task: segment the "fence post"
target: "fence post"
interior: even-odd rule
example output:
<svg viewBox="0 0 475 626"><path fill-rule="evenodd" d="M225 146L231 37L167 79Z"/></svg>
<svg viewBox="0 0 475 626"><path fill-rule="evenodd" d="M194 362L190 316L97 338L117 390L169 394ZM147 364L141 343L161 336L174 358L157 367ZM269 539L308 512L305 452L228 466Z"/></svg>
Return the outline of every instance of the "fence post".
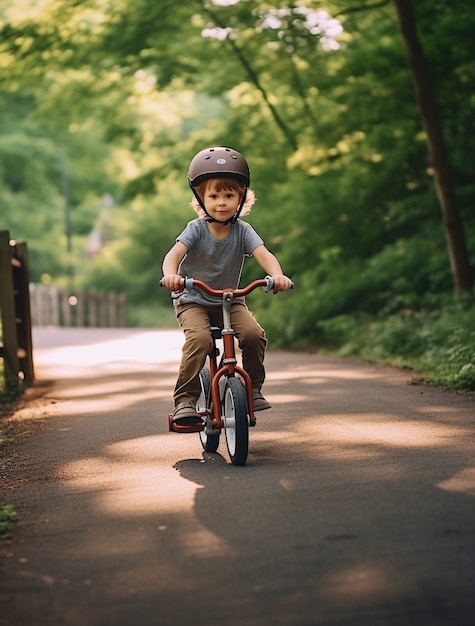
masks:
<svg viewBox="0 0 475 626"><path fill-rule="evenodd" d="M71 318L71 308L69 302L69 291L65 289L58 289L57 291L59 303L60 317L60 321L59 325L65 327L72 327Z"/></svg>
<svg viewBox="0 0 475 626"><path fill-rule="evenodd" d="M20 388L18 376L19 368L17 335L16 330L16 317L14 300L13 295L14 291L12 269L12 262L10 246L10 237L8 231L0 231L0 307L2 327L2 354L4 362L4 371L5 385L7 390L17 394Z"/></svg>
<svg viewBox="0 0 475 626"><path fill-rule="evenodd" d="M125 294L119 294L118 303L119 310L118 323L118 327L127 327L127 300Z"/></svg>
<svg viewBox="0 0 475 626"><path fill-rule="evenodd" d="M13 267L14 283L16 295L17 338L19 351L19 360L20 370L23 372L25 384L31 385L34 380L33 351L31 325L31 313L29 289L29 274L27 244L23 242L15 244L12 251L14 258L18 260L20 264Z"/></svg>
<svg viewBox="0 0 475 626"><path fill-rule="evenodd" d="M97 327L97 293L95 290L91 290L87 295L88 308L87 309L87 323L89 327Z"/></svg>
<svg viewBox="0 0 475 626"><path fill-rule="evenodd" d="M100 292L98 294L99 320L98 321L98 326L101 328L106 328L108 325L108 309L107 311L108 299L107 294Z"/></svg>
<svg viewBox="0 0 475 626"><path fill-rule="evenodd" d="M52 286L48 286L48 291L50 311L50 324L54 326L60 326L61 317L60 310L60 305L58 292L58 288Z"/></svg>
<svg viewBox="0 0 475 626"><path fill-rule="evenodd" d="M85 327L85 301L83 292L78 292L76 296L77 299L75 307L76 309L76 317L75 322L76 327Z"/></svg>
<svg viewBox="0 0 475 626"><path fill-rule="evenodd" d="M32 384L34 377L32 349L31 320L28 261L27 248L26 244L11 242L9 231L0 231L0 304L2 339L0 346L0 355L3 359L3 375L7 392L17 395L21 390L21 378L28 385Z"/></svg>

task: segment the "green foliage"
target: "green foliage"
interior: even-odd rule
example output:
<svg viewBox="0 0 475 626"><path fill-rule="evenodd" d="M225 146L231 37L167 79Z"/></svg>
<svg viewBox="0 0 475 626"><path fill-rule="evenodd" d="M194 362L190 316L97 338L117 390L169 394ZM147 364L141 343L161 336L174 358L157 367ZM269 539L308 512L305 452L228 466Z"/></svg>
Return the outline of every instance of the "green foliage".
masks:
<svg viewBox="0 0 475 626"><path fill-rule="evenodd" d="M4 540L10 538L10 530L12 523L16 521L16 513L14 507L11 505L0 505L0 540Z"/></svg>
<svg viewBox="0 0 475 626"><path fill-rule="evenodd" d="M129 205L129 209L113 210L115 231L111 238L111 243L103 247L88 265L82 275L82 286L88 288L98 288L104 291L125 291L132 302L146 304L161 302L169 303L169 293L159 290L159 281L161 277L161 262L165 254L174 243L176 237L188 221L196 217L190 206L191 192L177 183L175 176L168 176L158 186L158 196L139 196Z"/></svg>
<svg viewBox="0 0 475 626"><path fill-rule="evenodd" d="M475 391L475 305L472 301L470 306L454 305L443 305L436 309L417 312L410 311L402 312L385 317L374 317L366 314L352 315L346 314L321 322L327 337L334 338L338 342L340 354L346 356L352 355L379 362L384 362L412 369L419 373L420 379L431 383L464 391Z"/></svg>

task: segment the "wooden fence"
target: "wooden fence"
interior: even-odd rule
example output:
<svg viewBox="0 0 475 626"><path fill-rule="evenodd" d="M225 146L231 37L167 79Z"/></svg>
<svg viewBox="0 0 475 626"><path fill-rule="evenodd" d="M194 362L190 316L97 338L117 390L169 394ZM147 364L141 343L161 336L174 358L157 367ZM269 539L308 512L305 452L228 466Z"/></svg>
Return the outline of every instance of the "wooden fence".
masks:
<svg viewBox="0 0 475 626"><path fill-rule="evenodd" d="M25 243L18 243L10 240L9 231L0 231L0 306L1 324L0 357L3 361L4 390L10 395L16 395L21 391L22 385L31 385L34 379L34 373L32 353L31 322L31 317L29 295L29 279L27 247Z"/></svg>
<svg viewBox="0 0 475 626"><path fill-rule="evenodd" d="M32 385L34 378L32 336L32 326L120 327L127 327L127 302L124 294L104 293L94 291L73 293L67 290L45 285L29 284L27 244L11 241L9 231L0 231L0 358L3 362L3 367L4 389L8 395L17 395L24 386Z"/></svg>
<svg viewBox="0 0 475 626"><path fill-rule="evenodd" d="M33 326L99 327L127 327L127 301L125 294L105 293L96 291L82 292L73 292L53 286L30 284L31 317Z"/></svg>

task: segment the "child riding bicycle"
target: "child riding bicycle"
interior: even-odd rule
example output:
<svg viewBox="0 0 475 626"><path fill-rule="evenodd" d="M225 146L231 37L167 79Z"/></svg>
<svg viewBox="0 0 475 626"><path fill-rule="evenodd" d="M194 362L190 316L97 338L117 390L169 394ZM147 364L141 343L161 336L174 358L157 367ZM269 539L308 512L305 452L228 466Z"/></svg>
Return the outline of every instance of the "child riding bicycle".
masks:
<svg viewBox="0 0 475 626"><path fill-rule="evenodd" d="M278 260L265 246L263 241L254 229L239 218L249 214L255 201L255 193L249 188L250 172L245 158L236 150L226 147L212 147L200 151L191 161L188 174L188 181L194 195L192 205L198 216L187 225L163 260L161 284L171 292L177 320L185 335L185 341L174 394L173 423L183 425L201 423L201 418L196 409L196 402L201 392L199 374L211 347L210 326L222 326L221 300L208 295L200 290L183 291L184 277L189 276L203 281L215 289L238 288L245 257L252 255L265 272L274 279L274 293L290 289L293 283L283 272ZM267 343L264 331L247 307L244 296L233 301L230 318L242 353L243 368L251 377L255 412L271 406L260 392L265 378L264 360Z"/></svg>

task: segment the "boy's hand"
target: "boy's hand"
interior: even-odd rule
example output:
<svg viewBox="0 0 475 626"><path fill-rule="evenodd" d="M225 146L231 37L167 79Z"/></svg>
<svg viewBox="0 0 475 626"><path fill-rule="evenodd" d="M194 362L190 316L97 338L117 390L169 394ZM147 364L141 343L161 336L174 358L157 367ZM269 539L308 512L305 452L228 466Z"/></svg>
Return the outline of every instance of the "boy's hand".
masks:
<svg viewBox="0 0 475 626"><path fill-rule="evenodd" d="M291 279L284 275L276 275L272 276L274 283L273 292L274 294L280 291L287 291L293 287L293 283Z"/></svg>
<svg viewBox="0 0 475 626"><path fill-rule="evenodd" d="M161 286L171 291L182 291L184 284L184 278L177 274L164 275L160 282Z"/></svg>

